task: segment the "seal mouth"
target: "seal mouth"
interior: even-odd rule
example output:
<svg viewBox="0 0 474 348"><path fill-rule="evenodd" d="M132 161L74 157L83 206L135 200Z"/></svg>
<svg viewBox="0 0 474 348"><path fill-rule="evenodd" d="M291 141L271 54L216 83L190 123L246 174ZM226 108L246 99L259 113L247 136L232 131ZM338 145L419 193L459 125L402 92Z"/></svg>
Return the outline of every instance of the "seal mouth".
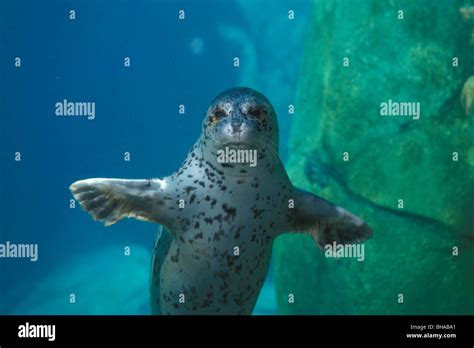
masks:
<svg viewBox="0 0 474 348"><path fill-rule="evenodd" d="M247 148L252 146L253 145L247 142L239 142L233 141L231 142L227 142L222 144L222 147L240 148Z"/></svg>

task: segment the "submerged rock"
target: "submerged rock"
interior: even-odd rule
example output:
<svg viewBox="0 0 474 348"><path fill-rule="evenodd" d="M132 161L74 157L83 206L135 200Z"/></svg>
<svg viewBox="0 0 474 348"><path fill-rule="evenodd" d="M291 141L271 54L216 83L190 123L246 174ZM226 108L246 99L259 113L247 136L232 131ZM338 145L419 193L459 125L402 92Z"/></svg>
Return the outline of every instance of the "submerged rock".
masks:
<svg viewBox="0 0 474 348"><path fill-rule="evenodd" d="M289 143L290 153L288 171L293 183L349 209L369 223L374 231L373 239L365 243L365 258L362 263L352 259L326 259L309 236L285 235L277 239L274 247L277 294L277 302L282 313L351 314L474 314L474 244L473 240L474 180L474 149L473 114L465 115L467 92L463 92L463 84L473 73L474 59L471 40L472 22L462 20L462 10L451 1L403 1L381 2L376 0L338 1L320 0L315 7L300 85L294 125ZM381 103L418 103L420 115L381 116ZM288 294L294 294L294 303L288 303Z"/></svg>

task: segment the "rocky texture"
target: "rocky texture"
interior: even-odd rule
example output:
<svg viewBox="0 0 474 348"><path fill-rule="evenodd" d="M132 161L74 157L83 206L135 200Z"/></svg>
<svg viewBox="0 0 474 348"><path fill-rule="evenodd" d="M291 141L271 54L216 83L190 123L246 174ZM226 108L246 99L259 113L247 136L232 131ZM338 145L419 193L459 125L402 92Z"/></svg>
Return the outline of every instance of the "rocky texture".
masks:
<svg viewBox="0 0 474 348"><path fill-rule="evenodd" d="M281 313L349 314L425 314L438 313L459 314L474 313L474 152L473 112L465 113L466 98L474 97L462 92L464 84L474 72L473 40L474 16L465 15L468 4L461 8L449 0L436 1L336 1L322 0L316 2L299 88L295 119L289 144L290 152L288 171L294 184L345 207L365 219L374 229L374 238L365 244L365 262L358 262L353 259L327 259L316 248L310 237L301 235L284 235L275 242L277 301ZM420 102L421 118L380 116L380 103L390 100L401 102ZM295 294L295 304L288 304L288 293ZM404 304L397 303L398 294L404 294ZM349 67L343 67L343 57L349 58ZM459 256L453 256L453 246L459 247ZM343 152L349 152L349 161L343 161ZM453 161L453 152L459 152L459 161ZM398 207L398 199L403 199L403 210ZM459 65L453 67L454 57L458 57ZM399 19L399 10L403 10L403 19Z"/></svg>

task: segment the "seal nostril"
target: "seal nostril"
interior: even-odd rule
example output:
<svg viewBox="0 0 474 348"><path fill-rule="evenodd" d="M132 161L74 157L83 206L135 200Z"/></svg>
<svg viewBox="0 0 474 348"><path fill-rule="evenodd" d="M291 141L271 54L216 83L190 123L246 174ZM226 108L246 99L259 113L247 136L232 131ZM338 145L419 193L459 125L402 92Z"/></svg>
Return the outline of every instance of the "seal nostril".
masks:
<svg viewBox="0 0 474 348"><path fill-rule="evenodd" d="M235 133L240 133L242 130L242 123L233 123L231 124L232 130Z"/></svg>

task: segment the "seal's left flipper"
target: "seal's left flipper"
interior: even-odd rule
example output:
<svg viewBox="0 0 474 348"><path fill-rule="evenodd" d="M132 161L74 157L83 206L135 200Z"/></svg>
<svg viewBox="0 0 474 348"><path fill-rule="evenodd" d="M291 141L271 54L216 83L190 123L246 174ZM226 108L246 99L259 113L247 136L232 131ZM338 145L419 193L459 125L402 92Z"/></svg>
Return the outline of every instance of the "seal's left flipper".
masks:
<svg viewBox="0 0 474 348"><path fill-rule="evenodd" d="M290 214L290 229L296 232L304 232L311 233L316 242L321 249L327 244L331 244L335 242L339 244L360 243L372 236L372 230L364 221L348 211L308 192L295 188L295 205Z"/></svg>
<svg viewBox="0 0 474 348"><path fill-rule="evenodd" d="M142 180L108 179L97 178L77 181L69 187L75 198L80 203L84 210L90 213L95 220L103 221L107 227L113 224L125 217L132 217L137 219L166 224L169 218L169 210L166 203L172 200L167 189L166 181L158 179Z"/></svg>

